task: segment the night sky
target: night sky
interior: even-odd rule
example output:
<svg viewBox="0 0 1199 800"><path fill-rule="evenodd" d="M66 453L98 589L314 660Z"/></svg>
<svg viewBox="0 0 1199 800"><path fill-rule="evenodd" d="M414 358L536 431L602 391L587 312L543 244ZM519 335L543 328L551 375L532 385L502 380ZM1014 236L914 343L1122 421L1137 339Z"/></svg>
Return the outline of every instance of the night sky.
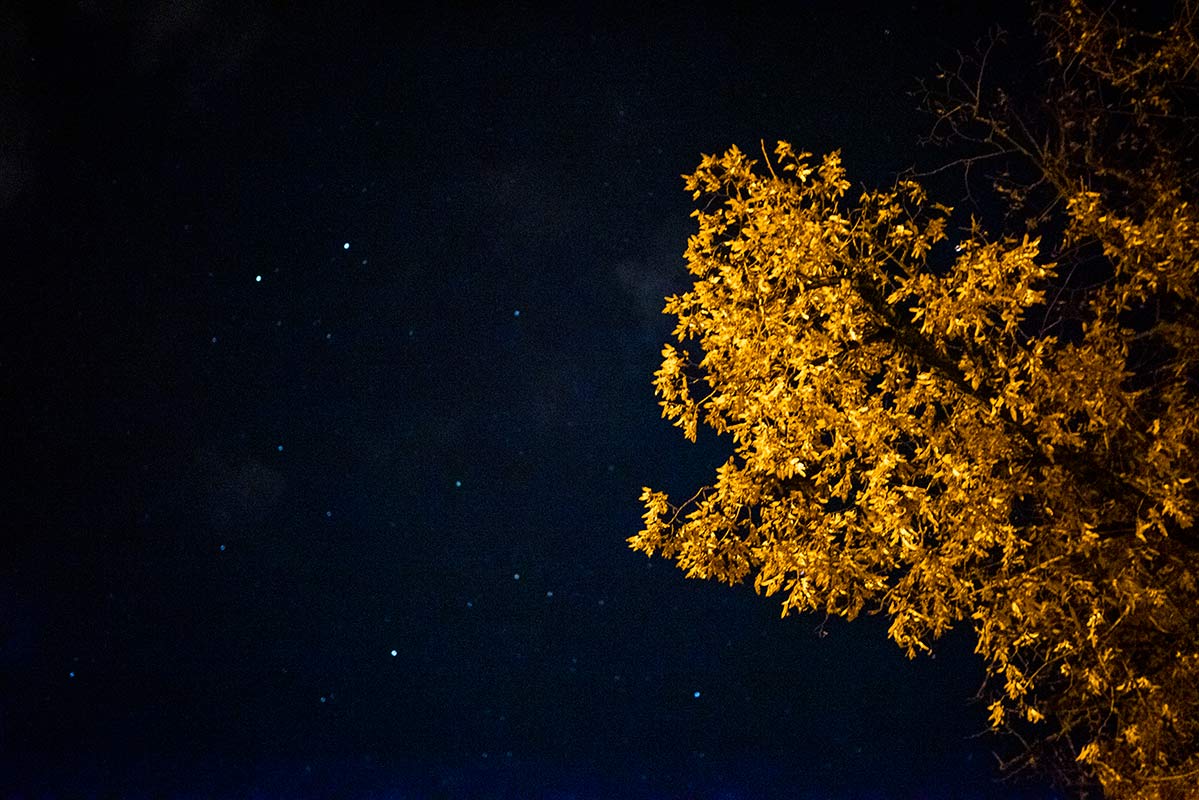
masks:
<svg viewBox="0 0 1199 800"><path fill-rule="evenodd" d="M486 13L444 2L400 14L340 1L314 11L256 2L28 2L0 10L0 226L3 273L4 531L0 544L0 798L695 798L1052 798L1043 784L1001 784L977 691L983 675L966 631L947 638L935 659L906 660L877 619L779 618L778 599L686 579L669 563L632 553L624 540L640 528L642 485L689 496L730 452L729 440L706 435L694 446L661 418L650 380L672 325L661 298L688 285L682 254L693 223L681 178L704 154L784 139L816 154L840 147L851 178L862 186L887 185L901 169L946 158L917 144L932 120L917 110L916 84L997 22L1019 29L1021 4L895 3L884 13L858 1L793 3L783 14L596 4L548 14L533 5Z"/></svg>

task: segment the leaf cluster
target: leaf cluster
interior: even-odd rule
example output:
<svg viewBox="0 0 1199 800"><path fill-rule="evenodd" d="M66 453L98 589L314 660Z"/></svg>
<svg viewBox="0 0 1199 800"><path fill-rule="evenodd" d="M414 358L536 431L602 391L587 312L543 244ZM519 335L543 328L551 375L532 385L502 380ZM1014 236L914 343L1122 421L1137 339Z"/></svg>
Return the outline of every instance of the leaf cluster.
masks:
<svg viewBox="0 0 1199 800"><path fill-rule="evenodd" d="M1199 778L1199 544L1195 529L1199 500L1194 474L1199 448L1199 217L1180 169L1165 168L1181 151L1164 135L1149 156L1154 166L1137 174L1103 152L1109 134L1085 118L1072 120L1082 134L1060 132L1053 146L1022 139L976 105L975 117L1008 152L1026 153L1051 191L1061 233L1050 250L1034 230L992 233L977 221L954 230L952 208L931 201L915 179L854 196L837 152L818 159L782 141L758 160L736 148L706 157L684 182L699 206L685 255L693 287L667 299L665 311L678 320L653 382L665 416L693 441L701 423L732 439L734 454L692 498L676 505L662 492L644 489L644 528L629 541L635 550L672 559L691 577L752 584L762 594L781 597L782 613L817 611L852 619L863 612L887 615L891 639L913 657L955 625L970 625L987 668L990 721L996 729L1028 730L1062 750L1113 797L1183 798ZM1177 87L1150 91L1195 53L1178 32L1158 49L1093 48L1090 38L1112 33L1076 1L1057 11L1053 53L1066 73L1086 67L1091 81L1144 98L1131 108L1148 116L1170 113ZM1064 336L1053 314L1085 251L1104 277L1074 292L1078 331Z"/></svg>

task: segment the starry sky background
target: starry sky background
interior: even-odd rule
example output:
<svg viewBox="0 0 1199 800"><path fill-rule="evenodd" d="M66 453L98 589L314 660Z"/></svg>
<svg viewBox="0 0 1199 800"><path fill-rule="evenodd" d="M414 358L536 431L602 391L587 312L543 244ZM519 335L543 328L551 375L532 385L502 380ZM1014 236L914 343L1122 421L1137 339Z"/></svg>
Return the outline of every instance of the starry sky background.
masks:
<svg viewBox="0 0 1199 800"><path fill-rule="evenodd" d="M671 326L661 298L687 285L682 253L693 221L680 177L705 153L784 138L817 153L840 147L853 180L886 185L904 167L945 158L916 144L931 124L909 92L995 23L1020 28L1020 4L895 3L884 13L856 0L798 2L785 14L582 4L549 15L530 5L486 14L452 2L388 14L351 1L302 10L264 2L142 2L17 3L0 12L0 218L4 245L3 455L19 474L3 483L5 532L0 542L0 797L804 798L1049 798L1044 785L999 785L982 705L971 700L982 678L968 636L950 636L936 658L910 662L886 639L884 622L778 618L777 602L740 589L687 581L672 565L630 552L624 540L639 529L641 485L690 494L728 453L728 443L708 435L693 446L661 419L650 381Z"/></svg>

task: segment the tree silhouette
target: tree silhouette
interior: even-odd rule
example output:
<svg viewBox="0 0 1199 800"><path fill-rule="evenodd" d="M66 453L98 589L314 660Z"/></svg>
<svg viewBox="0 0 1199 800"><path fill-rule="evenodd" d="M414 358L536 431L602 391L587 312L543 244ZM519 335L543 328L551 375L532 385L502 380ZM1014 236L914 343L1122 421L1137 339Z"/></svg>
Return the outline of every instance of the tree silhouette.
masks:
<svg viewBox="0 0 1199 800"><path fill-rule="evenodd" d="M1048 44L1048 89L1031 110L1000 90L985 94L982 67L994 41L941 78L927 98L938 119L933 135L973 148L956 164L994 168L988 185L1004 203L1004 220L992 227L975 218L955 228L952 208L931 201L917 177L853 198L837 152L817 159L782 142L756 160L735 147L720 156L705 156L685 184L700 205L686 252L693 288L667 300L679 345L666 345L654 382L665 415L693 441L701 422L732 439L734 454L694 496L680 504L646 487L644 529L629 540L634 549L672 559L691 577L736 583L751 577L757 592L782 596L782 612L822 611L852 619L864 611L889 616L889 636L912 657L956 624L970 624L987 667L990 723L1029 742L1023 762L1081 786L1097 780L1110 798L1198 797L1199 787L1199 489L1194 481L1199 441L1199 214L1195 202L1195 104L1199 56L1193 6L1183 2L1171 22L1155 32L1132 27L1114 12L1071 0L1041 9L1036 21Z"/></svg>

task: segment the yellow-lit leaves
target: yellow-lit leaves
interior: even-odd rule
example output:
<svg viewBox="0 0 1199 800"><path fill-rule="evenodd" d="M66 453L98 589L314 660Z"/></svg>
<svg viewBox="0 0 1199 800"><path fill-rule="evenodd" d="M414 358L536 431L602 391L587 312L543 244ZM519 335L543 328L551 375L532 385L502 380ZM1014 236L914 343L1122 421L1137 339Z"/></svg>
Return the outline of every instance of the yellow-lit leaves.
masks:
<svg viewBox="0 0 1199 800"><path fill-rule="evenodd" d="M665 303L679 345L666 345L653 383L665 416L694 441L700 421L730 438L734 454L692 499L674 507L663 494L646 488L644 530L629 540L634 549L672 559L690 577L734 583L752 576L756 591L781 598L782 613L819 611L851 618L865 610L890 616L889 636L911 656L926 651L956 623L972 624L997 696L989 707L992 726L1039 723L1049 714L1084 727L1094 722L1090 706L1185 709L1199 720L1199 692L1178 687L1199 681L1194 554L1175 540L1199 515L1193 471L1199 442L1194 388L1199 339L1193 313L1131 327L1130 314L1145 316L1148 297L1195 301L1199 226L1184 204L1136 221L1113 213L1098 192L1079 192L1069 206L1070 237L1100 241L1115 273L1076 300L1082 333L1060 337L1050 321L1065 279L1027 235L989 240L976 221L948 248L949 207L929 203L922 186L912 180L847 201L849 184L837 153L818 161L781 141L760 163L736 149L704 158L685 184L701 205L685 254L693 285ZM1138 341L1159 342L1157 393L1134 387ZM1139 712L1124 741L1143 750L1164 725ZM1185 636L1178 662L1148 659L1155 635Z"/></svg>
<svg viewBox="0 0 1199 800"><path fill-rule="evenodd" d="M922 332L942 341L960 340L975 346L985 346L1000 340L1010 340L1017 336L1019 325L1029 309L1043 301L1046 278L1052 274L1052 266L1038 262L1039 240L1025 238L1021 241L986 244L961 250L950 273L941 281L926 275L909 287L922 301L918 306Z"/></svg>

